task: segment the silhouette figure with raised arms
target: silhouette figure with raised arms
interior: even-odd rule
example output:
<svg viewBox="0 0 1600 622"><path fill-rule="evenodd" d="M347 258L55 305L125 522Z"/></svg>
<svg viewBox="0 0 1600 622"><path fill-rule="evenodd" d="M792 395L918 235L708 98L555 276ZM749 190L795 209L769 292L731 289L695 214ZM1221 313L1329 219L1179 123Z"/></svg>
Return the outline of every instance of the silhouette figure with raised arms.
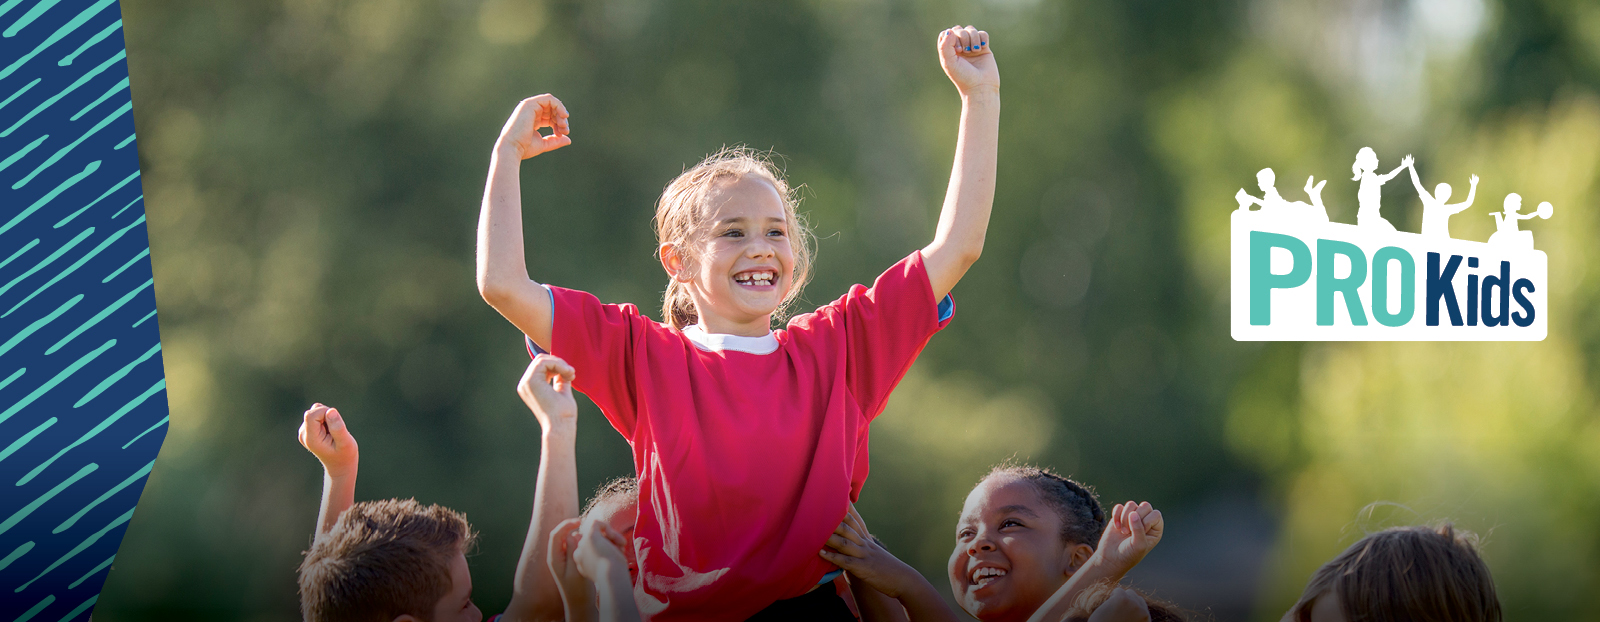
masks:
<svg viewBox="0 0 1600 622"><path fill-rule="evenodd" d="M1237 192L1235 197L1240 209L1248 211L1251 204L1261 205L1259 212L1265 214L1324 222L1329 221L1325 208L1321 199L1321 191L1327 180L1315 184L1314 176L1309 177L1304 189L1311 200L1310 204L1299 201L1288 201L1275 189L1275 174L1271 168L1265 168L1257 173L1258 186L1263 193L1263 198L1257 199L1242 188Z"/></svg>
<svg viewBox="0 0 1600 622"><path fill-rule="evenodd" d="M1463 202L1455 204L1446 204L1452 193L1452 187L1446 183L1438 183L1434 193L1430 194L1420 181L1414 162L1408 168L1414 185L1423 204L1423 214L1421 234L1430 237L1449 238L1448 222L1450 217L1469 208L1474 200L1476 187L1480 179L1474 174L1469 177L1470 184L1468 197Z"/></svg>
<svg viewBox="0 0 1600 622"><path fill-rule="evenodd" d="M1408 155L1403 159L1401 165L1387 174L1377 175L1378 159L1371 147L1363 147L1359 152L1352 168L1354 174L1353 181L1359 181L1357 225L1394 232L1396 228L1381 216L1380 208L1381 194L1381 186L1413 163L1413 157Z"/></svg>
<svg viewBox="0 0 1600 622"><path fill-rule="evenodd" d="M1541 202L1535 213L1523 214L1519 212L1522 202L1520 195L1511 192L1504 198L1504 212L1492 212L1491 215L1495 218L1497 231L1488 239L1488 244L1516 247L1529 250L1534 249L1532 232L1519 230L1518 221L1537 217L1547 219L1553 214L1553 205L1548 202Z"/></svg>

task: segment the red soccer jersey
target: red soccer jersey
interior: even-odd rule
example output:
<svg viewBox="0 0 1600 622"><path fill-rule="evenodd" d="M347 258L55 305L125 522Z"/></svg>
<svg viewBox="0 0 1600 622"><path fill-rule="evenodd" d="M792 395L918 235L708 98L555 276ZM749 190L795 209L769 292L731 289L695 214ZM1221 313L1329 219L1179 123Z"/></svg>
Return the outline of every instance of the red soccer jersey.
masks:
<svg viewBox="0 0 1600 622"><path fill-rule="evenodd" d="M766 354L702 346L680 331L645 317L632 305L609 305L584 292L551 287L554 304L552 351L576 368L575 387L593 400L630 444L640 483L640 503L635 535L640 580L635 593L644 614L659 622L682 620L744 620L776 600L803 595L834 567L817 555L846 512L846 503L857 498L868 472L868 426L929 339L949 322L949 308L936 304L919 251L888 269L870 289L857 285L837 301L791 320L787 328L771 334Z"/></svg>

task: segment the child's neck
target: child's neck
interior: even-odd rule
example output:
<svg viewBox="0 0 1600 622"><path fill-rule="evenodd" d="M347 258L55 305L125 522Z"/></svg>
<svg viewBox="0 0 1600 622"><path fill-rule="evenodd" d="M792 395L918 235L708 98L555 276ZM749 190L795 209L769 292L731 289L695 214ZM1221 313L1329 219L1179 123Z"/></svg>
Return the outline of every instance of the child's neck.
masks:
<svg viewBox="0 0 1600 622"><path fill-rule="evenodd" d="M761 337L770 333L771 319L770 314L744 322L702 313L697 322L707 334L721 334L745 337Z"/></svg>

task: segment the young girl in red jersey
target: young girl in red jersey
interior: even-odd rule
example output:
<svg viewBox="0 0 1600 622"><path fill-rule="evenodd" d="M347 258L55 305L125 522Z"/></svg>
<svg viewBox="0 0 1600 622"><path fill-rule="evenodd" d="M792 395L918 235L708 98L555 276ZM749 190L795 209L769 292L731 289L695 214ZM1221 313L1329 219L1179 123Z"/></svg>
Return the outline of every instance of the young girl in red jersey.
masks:
<svg viewBox="0 0 1600 622"><path fill-rule="evenodd" d="M772 331L772 320L785 304L796 299L810 269L809 251L790 188L774 167L742 150L724 151L695 166L668 185L656 208L660 260L670 279L661 324L647 318L634 305L609 305L582 291L543 286L527 277L523 243L518 172L521 160L570 144L568 113L557 99L546 94L523 100L503 129L494 152L479 224L477 277L481 295L535 344L584 371L574 382L630 442L639 481L639 509L633 541L640 573L634 592L643 613L655 620L743 620L756 616L822 620L849 617L842 601L818 588L838 569L816 556L867 477L867 427L933 333L945 326L954 307L947 295L981 252L994 192L999 108L999 78L986 33L969 27L947 29L937 37L941 66L960 92L963 105L953 171L934 240L882 274L871 288L856 286L841 298Z"/></svg>

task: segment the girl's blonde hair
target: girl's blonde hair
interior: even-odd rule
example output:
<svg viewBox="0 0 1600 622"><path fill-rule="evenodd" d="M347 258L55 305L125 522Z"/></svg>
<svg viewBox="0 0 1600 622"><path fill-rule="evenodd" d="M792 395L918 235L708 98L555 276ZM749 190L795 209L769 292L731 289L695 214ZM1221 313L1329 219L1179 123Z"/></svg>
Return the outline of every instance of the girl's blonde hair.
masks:
<svg viewBox="0 0 1600 622"><path fill-rule="evenodd" d="M722 184L733 183L749 176L771 183L782 201L786 220L789 224L787 238L795 259L792 284L773 316L781 321L809 279L813 255L810 230L797 213L798 193L788 185L781 172L772 162L770 152L760 152L741 146L725 147L684 172L667 185L657 203L654 224L658 245L674 244L687 270L698 260L697 245L703 238L711 206L706 203L712 190ZM662 311L663 321L680 330L698 322L699 316L685 283L671 278L664 294Z"/></svg>

